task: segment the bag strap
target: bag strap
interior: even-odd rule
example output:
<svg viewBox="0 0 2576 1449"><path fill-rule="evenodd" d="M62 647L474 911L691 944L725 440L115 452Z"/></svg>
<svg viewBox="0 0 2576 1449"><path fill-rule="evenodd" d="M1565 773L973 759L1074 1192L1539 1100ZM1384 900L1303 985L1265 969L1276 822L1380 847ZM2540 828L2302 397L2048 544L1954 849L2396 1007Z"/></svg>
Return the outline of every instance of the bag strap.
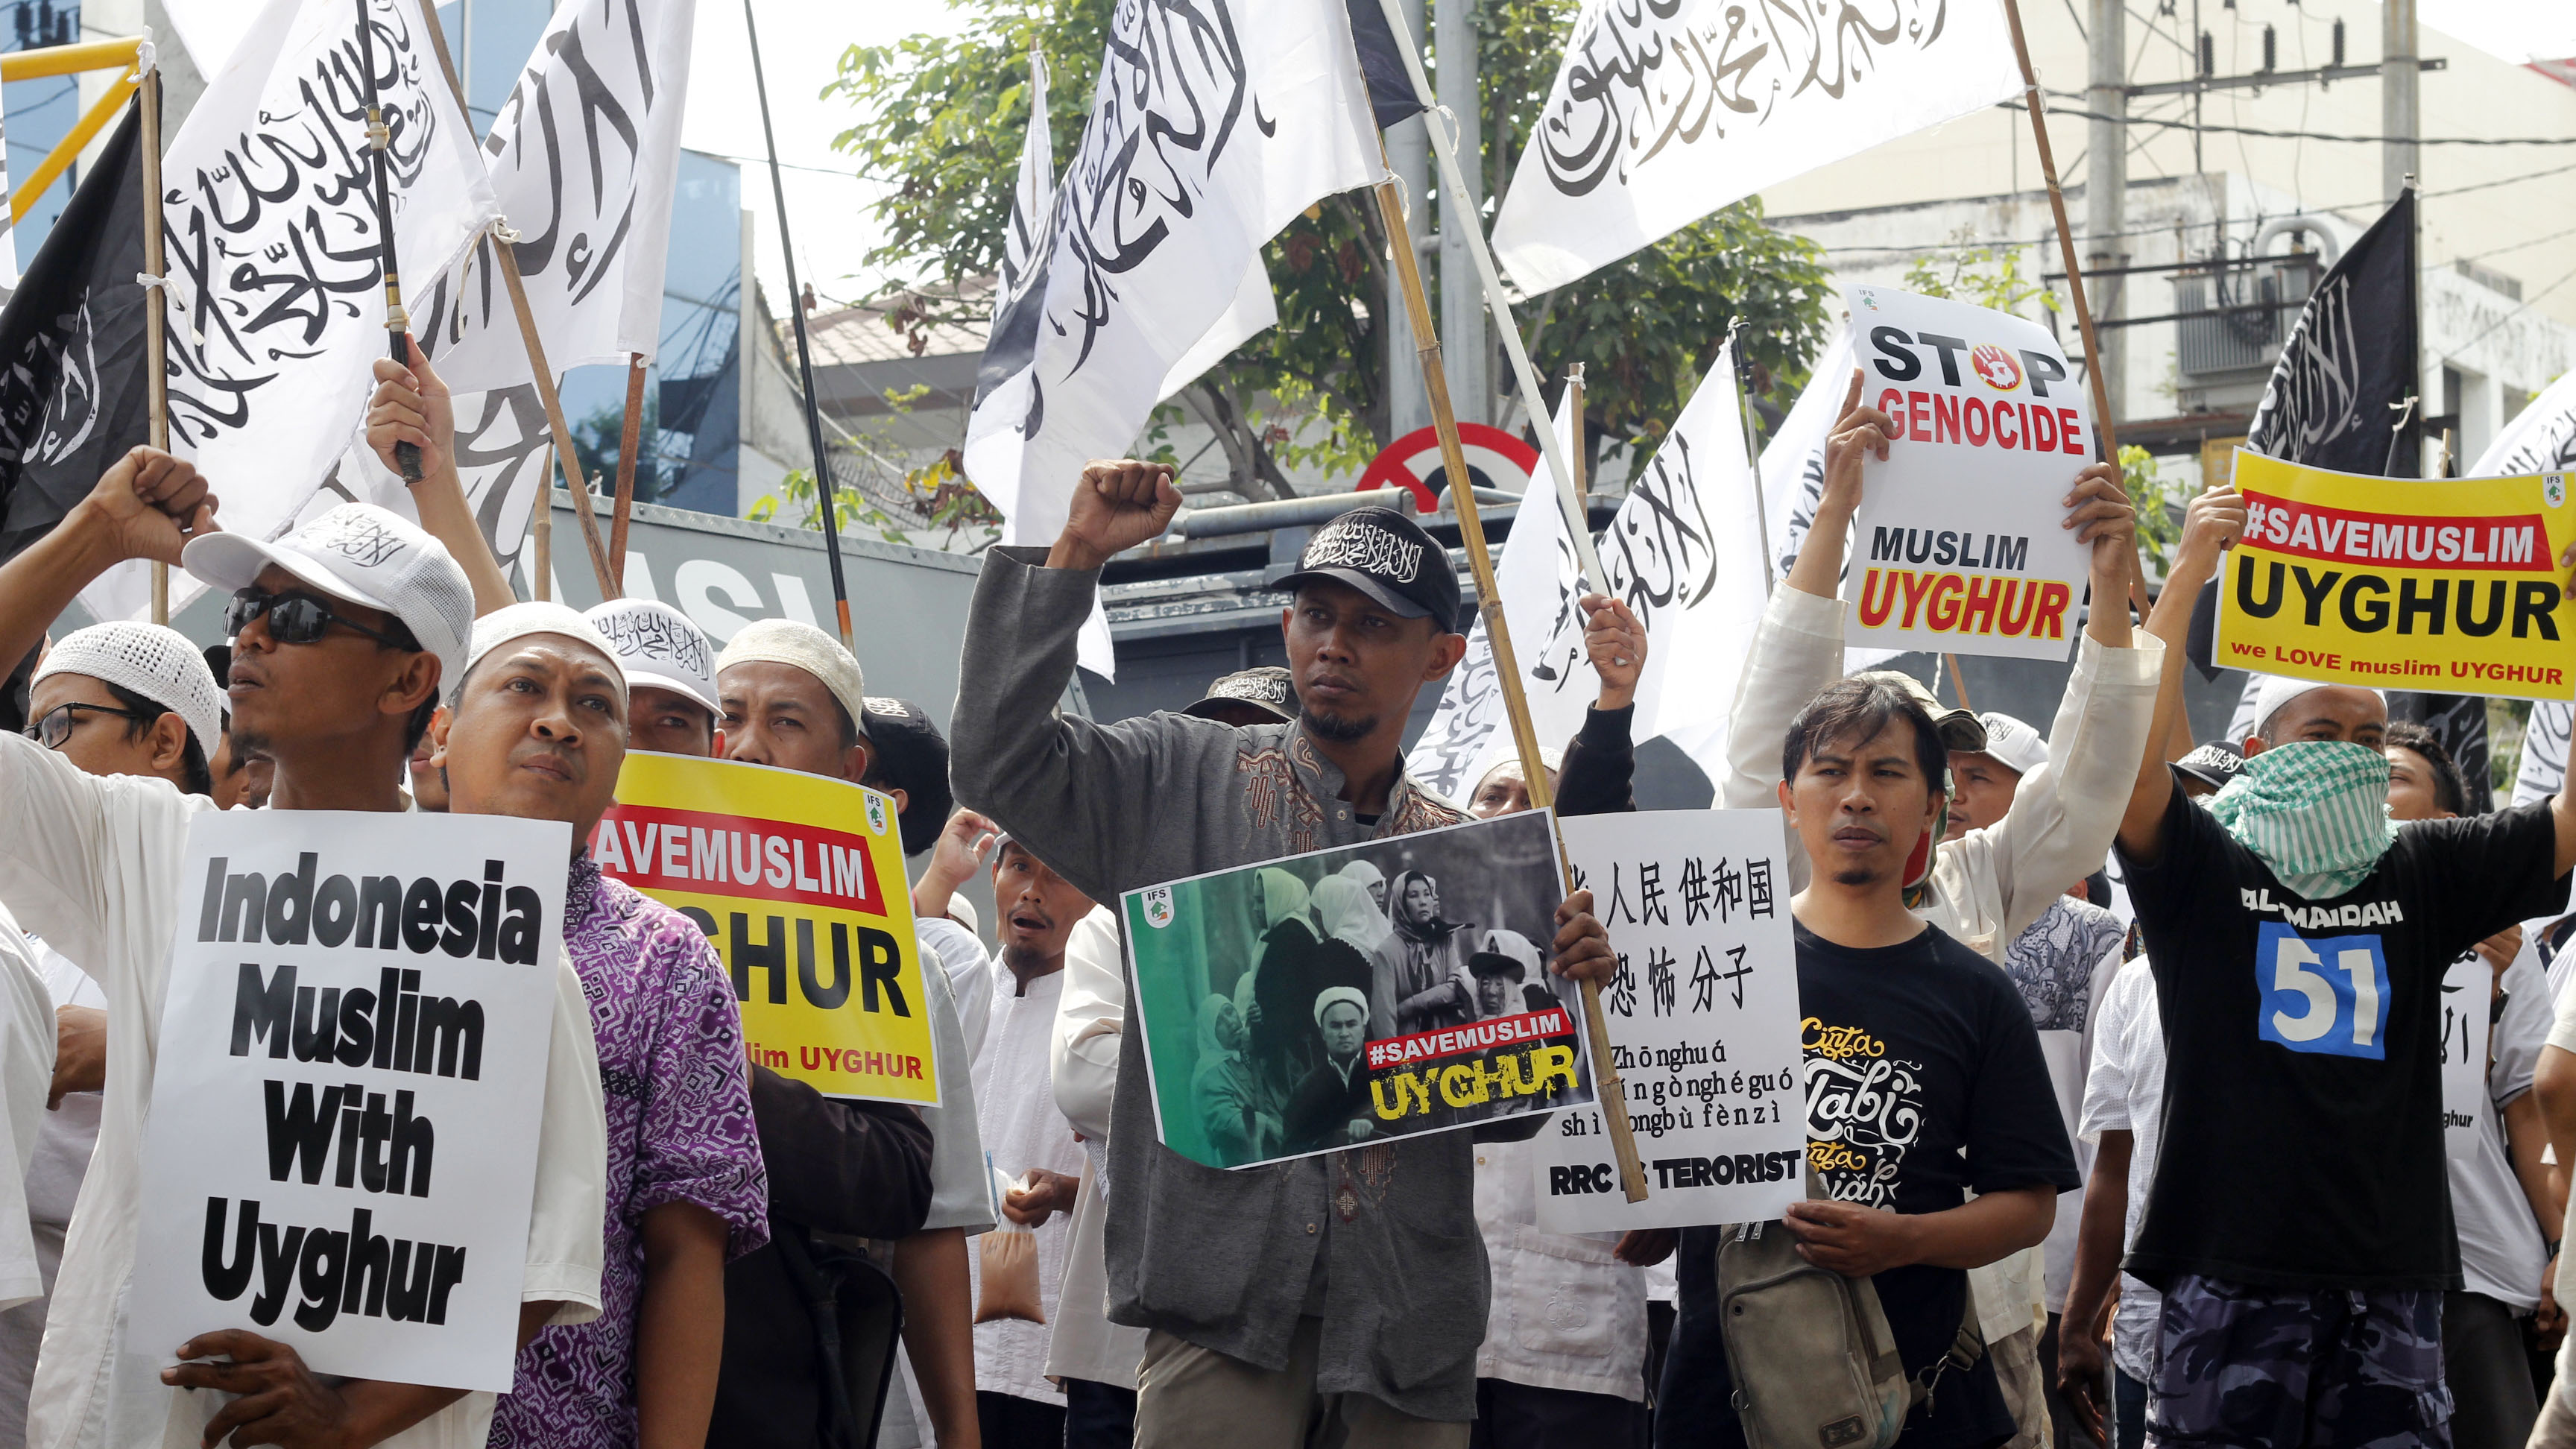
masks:
<svg viewBox="0 0 2576 1449"><path fill-rule="evenodd" d="M1943 1356L1909 1381L1909 1416L1916 1408L1928 1406L1942 1378L1950 1371L1967 1372L1984 1356L1987 1348L1979 1322L1974 1292L1971 1287L1965 1293L1961 1319L1950 1345Z"/></svg>

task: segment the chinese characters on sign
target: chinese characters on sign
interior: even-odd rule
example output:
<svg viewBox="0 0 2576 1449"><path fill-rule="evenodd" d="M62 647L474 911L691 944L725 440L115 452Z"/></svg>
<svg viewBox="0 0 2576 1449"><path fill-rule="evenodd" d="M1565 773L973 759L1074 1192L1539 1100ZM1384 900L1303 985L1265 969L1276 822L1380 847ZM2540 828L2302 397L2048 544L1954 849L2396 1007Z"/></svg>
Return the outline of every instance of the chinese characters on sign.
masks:
<svg viewBox="0 0 2576 1449"><path fill-rule="evenodd" d="M1651 1194L1642 1204L1624 1202L1597 1109L1568 1110L1533 1143L1540 1228L1557 1233L1768 1220L1803 1193L1799 1164L1805 1148L1797 984L1790 916L1776 883L1784 878L1784 834L1776 810L1645 812L1560 821L1579 884L1589 886L1618 960L1617 975L1602 995L1604 1016Z"/></svg>

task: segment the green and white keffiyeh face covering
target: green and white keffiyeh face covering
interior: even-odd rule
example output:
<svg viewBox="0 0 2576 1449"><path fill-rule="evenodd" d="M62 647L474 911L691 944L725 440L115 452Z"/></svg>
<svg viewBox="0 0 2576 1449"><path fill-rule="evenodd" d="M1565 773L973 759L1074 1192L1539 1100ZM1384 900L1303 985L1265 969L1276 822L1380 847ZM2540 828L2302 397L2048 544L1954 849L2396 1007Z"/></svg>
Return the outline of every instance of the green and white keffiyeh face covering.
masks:
<svg viewBox="0 0 2576 1449"><path fill-rule="evenodd" d="M2386 815L2390 768L2382 751L2343 741L2300 741L2275 746L2247 758L2243 772L2209 800L2211 811L2231 836L2262 859L2289 889L2311 900L2331 899L2348 892L2370 874L2400 828Z"/></svg>

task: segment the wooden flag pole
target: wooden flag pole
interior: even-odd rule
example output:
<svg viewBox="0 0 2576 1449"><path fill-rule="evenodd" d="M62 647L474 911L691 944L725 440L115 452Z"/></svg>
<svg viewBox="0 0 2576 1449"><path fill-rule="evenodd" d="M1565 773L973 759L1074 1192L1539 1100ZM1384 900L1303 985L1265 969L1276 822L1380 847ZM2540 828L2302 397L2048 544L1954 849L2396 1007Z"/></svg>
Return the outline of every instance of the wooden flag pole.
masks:
<svg viewBox="0 0 2576 1449"><path fill-rule="evenodd" d="M495 223L489 235L496 269L503 277L553 440L554 462L540 488L531 528L537 563L531 577L531 594L540 601L551 598L551 474L560 466L577 513L603 602L623 597L599 533L587 484L579 477L579 462L554 379L527 300L515 253L516 234L503 221ZM435 15L426 27L436 60L461 113L467 112L467 101ZM397 331L396 361L405 360Z"/></svg>
<svg viewBox="0 0 2576 1449"><path fill-rule="evenodd" d="M2055 225L2061 257L2085 352L2088 381L2095 409L2095 424L2103 458L2116 468L2120 466L2114 414L2103 367L2097 333L2083 279L2083 270L2072 234L2046 122L2044 100L2027 47L2018 0L2003 0L2018 65L2025 83L2024 97ZM2142 626L2148 614L2143 565L2133 537L2129 589Z"/></svg>
<svg viewBox="0 0 2576 1449"><path fill-rule="evenodd" d="M166 296L159 283L165 263L162 213L159 200L161 187L160 78L156 69L139 75L139 144L144 204L142 210L144 270L155 281L146 298L148 441L153 448L167 452L169 444L166 333ZM169 624L169 565L156 561L150 567L150 616L153 624Z"/></svg>
<svg viewBox="0 0 2576 1449"><path fill-rule="evenodd" d="M608 548L612 573L622 597L624 567L635 492L635 480L647 360L639 353L630 354L630 368L617 474L613 516Z"/></svg>
<svg viewBox="0 0 2576 1449"><path fill-rule="evenodd" d="M1396 184L1391 177L1376 184L1374 194L1415 338L1429 404L1441 448L1449 496L1457 510L1478 594L1478 602L1533 809L1549 810L1553 793L1527 705L1491 557L1486 542L1447 386L1441 348ZM1615 1069L1597 983L1585 979L1581 992L1594 1076L1627 1200L1644 1201L1648 1190L1627 1113L1624 1089ZM1554 435L1533 393L1532 413L1543 439ZM1576 536L1588 540L1587 521L1577 517ZM1570 473L1558 474L1567 485L1578 483ZM1574 889L1568 863L1567 890Z"/></svg>

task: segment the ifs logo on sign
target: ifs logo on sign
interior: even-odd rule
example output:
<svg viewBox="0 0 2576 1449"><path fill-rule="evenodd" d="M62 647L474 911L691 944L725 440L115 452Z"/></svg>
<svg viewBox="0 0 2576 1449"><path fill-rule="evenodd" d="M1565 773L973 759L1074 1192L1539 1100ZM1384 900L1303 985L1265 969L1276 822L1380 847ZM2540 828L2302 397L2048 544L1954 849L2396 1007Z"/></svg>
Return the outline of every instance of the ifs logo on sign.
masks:
<svg viewBox="0 0 2576 1449"><path fill-rule="evenodd" d="M1174 921L1174 910L1171 890L1167 885L1149 889L1144 895L1144 912L1147 923L1157 929L1167 928Z"/></svg>
<svg viewBox="0 0 2576 1449"><path fill-rule="evenodd" d="M878 836L883 836L888 828L884 797L871 793L866 798L866 813L872 833Z"/></svg>

